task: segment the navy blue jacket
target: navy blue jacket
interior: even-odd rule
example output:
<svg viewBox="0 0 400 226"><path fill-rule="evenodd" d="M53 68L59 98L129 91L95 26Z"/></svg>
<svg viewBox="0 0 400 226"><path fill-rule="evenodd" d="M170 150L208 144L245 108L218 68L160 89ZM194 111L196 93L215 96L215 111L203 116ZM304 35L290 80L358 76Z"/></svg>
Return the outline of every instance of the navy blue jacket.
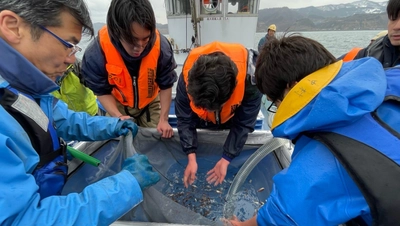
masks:
<svg viewBox="0 0 400 226"><path fill-rule="evenodd" d="M219 126L214 124L211 122L206 122L198 117L196 113L192 111L186 88L186 84L181 73L178 81L175 100L175 113L178 119L177 126L182 147L186 154L195 153L198 145L196 128L223 129L229 128L230 131L224 145L223 158L230 161L235 157L238 156L246 141L249 133L253 132L258 114L260 110L261 99L262 95L259 91L256 86L251 83L251 79L254 75L254 67L257 57L257 53L252 50L248 50L253 52L253 58L249 60L246 81L244 98L243 98L242 103L236 110L234 116L229 121L224 124Z"/></svg>
<svg viewBox="0 0 400 226"><path fill-rule="evenodd" d="M106 65L105 56L100 45L98 35L89 45L85 51L82 62L82 67L81 71L85 85L91 89L96 95L106 95L111 94L112 88L108 81L108 74L105 65ZM166 37L160 34L161 41L160 46L161 51L158 61L156 77L156 82L161 90L163 90L171 88L177 79L177 75L175 69L177 66L173 54L172 48ZM138 76L141 60L144 57L149 53L154 44L155 37L153 37L143 52L139 57L132 57L127 53L119 41L112 40L113 44L120 53L131 76Z"/></svg>

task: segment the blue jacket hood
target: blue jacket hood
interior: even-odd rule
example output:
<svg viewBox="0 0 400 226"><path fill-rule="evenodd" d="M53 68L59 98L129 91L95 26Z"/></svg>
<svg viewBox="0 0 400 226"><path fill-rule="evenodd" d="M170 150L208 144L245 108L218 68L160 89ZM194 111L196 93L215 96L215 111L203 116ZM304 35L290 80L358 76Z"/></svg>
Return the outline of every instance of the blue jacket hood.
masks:
<svg viewBox="0 0 400 226"><path fill-rule="evenodd" d="M309 75L303 79L292 88L282 102L275 116L272 127L273 136L292 139L296 138L300 133L307 131L321 131L328 130L349 124L359 119L364 115L373 111L381 104L385 96L387 82L384 70L380 62L373 58L365 58L347 63L340 61L319 70Z"/></svg>
<svg viewBox="0 0 400 226"><path fill-rule="evenodd" d="M0 58L2 62L0 64L0 76L10 84L11 86L24 93L32 95L40 95L47 94L59 88L56 83L55 83L44 74L40 71L30 62L23 56L17 51L8 44L0 37Z"/></svg>

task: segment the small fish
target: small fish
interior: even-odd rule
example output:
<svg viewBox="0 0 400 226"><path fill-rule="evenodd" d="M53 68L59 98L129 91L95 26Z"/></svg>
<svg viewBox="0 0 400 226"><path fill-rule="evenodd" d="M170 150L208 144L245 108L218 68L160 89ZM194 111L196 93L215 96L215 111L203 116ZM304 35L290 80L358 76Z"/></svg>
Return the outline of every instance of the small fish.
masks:
<svg viewBox="0 0 400 226"><path fill-rule="evenodd" d="M249 183L252 183L252 180L250 178Z"/></svg>
<svg viewBox="0 0 400 226"><path fill-rule="evenodd" d="M222 194L222 191L218 190L216 190L216 193L221 194Z"/></svg>
<svg viewBox="0 0 400 226"><path fill-rule="evenodd" d="M260 203L256 201L254 201L254 204L259 205L260 205Z"/></svg>
<svg viewBox="0 0 400 226"><path fill-rule="evenodd" d="M197 188L197 186L193 184L192 186L191 184L192 187Z"/></svg>
<svg viewBox="0 0 400 226"><path fill-rule="evenodd" d="M262 188L258 189L258 192L260 192L264 191L264 187L260 187Z"/></svg>

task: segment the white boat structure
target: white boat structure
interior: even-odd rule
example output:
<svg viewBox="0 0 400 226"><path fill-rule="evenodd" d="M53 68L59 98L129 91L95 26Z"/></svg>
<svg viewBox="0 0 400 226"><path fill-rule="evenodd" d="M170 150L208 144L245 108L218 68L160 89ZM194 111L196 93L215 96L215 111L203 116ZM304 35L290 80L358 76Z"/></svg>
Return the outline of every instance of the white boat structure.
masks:
<svg viewBox="0 0 400 226"><path fill-rule="evenodd" d="M157 184L144 191L144 201L112 225L130 225L135 226L158 225L222 225L220 218L235 215L242 219L251 218L256 210L264 203L272 188L272 177L281 170L289 165L292 148L291 143L286 140L274 138L268 129L271 119L266 110L269 104L264 97L260 116L257 121L255 131L249 135L241 154L230 163L225 181L220 185L215 187L206 183L206 174L221 157L223 144L229 132L225 131L198 130L198 145L197 158L199 167L196 182L188 188L184 188L182 181L184 170L187 164L187 157L181 149L178 132L174 129L175 136L170 139L161 139L156 129L141 128L133 141L126 138L99 142L78 142L73 147L99 159L102 163L98 168L75 159L69 162L69 175L67 183L64 188L63 194L82 191L85 186L120 171L122 162L125 157L131 155L128 150L132 150L147 155L154 169L160 173L161 179ZM187 53L194 47L217 41L240 43L249 48L253 48L256 30L258 11L260 0L165 0L170 40L176 53ZM176 118L174 114L174 105L172 104L170 112L170 122L172 126L176 125ZM181 54L184 58L187 54Z"/></svg>
<svg viewBox="0 0 400 226"><path fill-rule="evenodd" d="M257 25L258 15L260 0L165 0L165 5L167 16L169 34L173 48L177 52L181 51L185 52L196 46L200 46L215 41L220 41L234 43L239 43L248 48L253 48Z"/></svg>

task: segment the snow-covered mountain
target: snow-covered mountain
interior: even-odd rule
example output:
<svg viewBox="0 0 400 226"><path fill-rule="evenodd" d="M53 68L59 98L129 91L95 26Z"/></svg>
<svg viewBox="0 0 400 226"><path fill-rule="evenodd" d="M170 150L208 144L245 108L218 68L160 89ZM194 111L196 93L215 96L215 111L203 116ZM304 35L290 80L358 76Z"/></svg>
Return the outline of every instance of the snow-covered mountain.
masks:
<svg viewBox="0 0 400 226"><path fill-rule="evenodd" d="M357 14L377 14L386 12L387 1L383 2L375 2L367 0L358 0L360 1L355 1L351 3L341 4L332 4L323 6L315 7L313 6L304 8L292 9L307 17L311 16L312 17L344 17L351 16Z"/></svg>

